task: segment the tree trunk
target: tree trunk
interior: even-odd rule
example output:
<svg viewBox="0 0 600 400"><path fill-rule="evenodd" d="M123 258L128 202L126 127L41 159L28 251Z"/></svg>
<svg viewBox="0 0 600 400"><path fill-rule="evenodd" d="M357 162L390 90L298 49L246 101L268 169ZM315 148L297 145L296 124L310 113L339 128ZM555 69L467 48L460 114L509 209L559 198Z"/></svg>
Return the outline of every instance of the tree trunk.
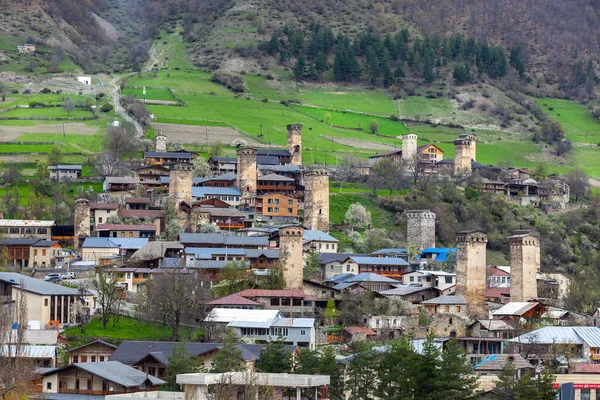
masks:
<svg viewBox="0 0 600 400"><path fill-rule="evenodd" d="M175 313L175 319L174 324L172 330L173 337L174 341L179 341L179 335L180 317L180 313Z"/></svg>

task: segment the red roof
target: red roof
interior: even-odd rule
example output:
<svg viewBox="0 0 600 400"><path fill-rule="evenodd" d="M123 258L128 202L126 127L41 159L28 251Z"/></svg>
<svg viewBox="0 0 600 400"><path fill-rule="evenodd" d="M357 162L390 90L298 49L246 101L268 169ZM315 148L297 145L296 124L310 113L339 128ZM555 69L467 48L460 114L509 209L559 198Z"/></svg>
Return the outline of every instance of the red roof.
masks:
<svg viewBox="0 0 600 400"><path fill-rule="evenodd" d="M251 289L247 289L236 294L245 297L289 297L304 298L306 297L303 290L300 289L296 290L273 290Z"/></svg>
<svg viewBox="0 0 600 400"><path fill-rule="evenodd" d="M510 296L510 288L486 288L485 295L486 298L498 298L500 299L507 296Z"/></svg>
<svg viewBox="0 0 600 400"><path fill-rule="evenodd" d="M206 303L208 305L245 305L258 306L262 306L262 304L246 298L235 293L225 296L224 296Z"/></svg>
<svg viewBox="0 0 600 400"><path fill-rule="evenodd" d="M577 363L573 363L571 366L569 373L600 373L600 364L587 364L583 363L581 364Z"/></svg>
<svg viewBox="0 0 600 400"><path fill-rule="evenodd" d="M107 230L112 231L155 231L157 226L153 225L149 225L127 224L99 224L96 228L97 231Z"/></svg>
<svg viewBox="0 0 600 400"><path fill-rule="evenodd" d="M150 203L150 199L145 197L126 197L125 199L125 203L132 204L148 204Z"/></svg>
<svg viewBox="0 0 600 400"><path fill-rule="evenodd" d="M487 275L490 276L490 275L497 276L510 276L510 274L503 270L499 269L498 268L494 266L490 266L487 270Z"/></svg>
<svg viewBox="0 0 600 400"><path fill-rule="evenodd" d="M373 336L377 335L377 333L367 327L361 326L354 326L350 327L347 327L343 330L351 335L352 335L364 333L367 336Z"/></svg>
<svg viewBox="0 0 600 400"><path fill-rule="evenodd" d="M140 218L149 218L153 219L158 218L164 218L165 214L164 210L129 210L121 209L118 213L119 216L123 218L131 218L135 217Z"/></svg>

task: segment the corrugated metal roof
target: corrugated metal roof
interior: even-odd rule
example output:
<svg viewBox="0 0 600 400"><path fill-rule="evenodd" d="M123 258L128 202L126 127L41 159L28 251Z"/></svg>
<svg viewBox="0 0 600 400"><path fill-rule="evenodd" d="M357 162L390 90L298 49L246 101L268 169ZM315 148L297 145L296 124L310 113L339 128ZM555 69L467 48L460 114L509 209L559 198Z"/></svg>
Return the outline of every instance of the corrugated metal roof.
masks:
<svg viewBox="0 0 600 400"><path fill-rule="evenodd" d="M234 321L257 322L268 322L270 323L277 318L281 318L282 316L278 310L243 310L235 309L215 308L205 317L204 322L211 322L228 323Z"/></svg>
<svg viewBox="0 0 600 400"><path fill-rule="evenodd" d="M274 290L254 289L247 289L237 293L239 295L245 297L277 297L304 298L305 296L304 290L300 289Z"/></svg>
<svg viewBox="0 0 600 400"><path fill-rule="evenodd" d="M540 304L536 302L511 302L497 310L493 312L493 315L504 316L510 316L521 315L525 313Z"/></svg>
<svg viewBox="0 0 600 400"><path fill-rule="evenodd" d="M221 245L225 245L229 246L234 245L261 246L268 246L269 240L267 236L233 236L221 234L203 233L179 233L179 241L184 244L198 244Z"/></svg>
<svg viewBox="0 0 600 400"><path fill-rule="evenodd" d="M372 255L379 255L392 254L403 255L408 253L407 249L403 248L385 248L369 253Z"/></svg>
<svg viewBox="0 0 600 400"><path fill-rule="evenodd" d="M388 283L402 283L398 281L384 276L369 272L363 272L352 277L346 280L345 283L351 283L355 282L356 283L365 282Z"/></svg>
<svg viewBox="0 0 600 400"><path fill-rule="evenodd" d="M246 252L246 249L236 248L206 248L192 247L188 247L184 250L186 255L192 254L195 259L203 259L208 260L212 259L214 255L245 256Z"/></svg>
<svg viewBox="0 0 600 400"><path fill-rule="evenodd" d="M383 265L381 266L390 265L396 265L407 266L410 264L401 258L364 257L351 256L350 258L355 262L360 265Z"/></svg>
<svg viewBox="0 0 600 400"><path fill-rule="evenodd" d="M24 345L18 346L19 353L16 354L17 347L13 345L3 345L0 349L0 355L5 356L15 357L15 354L19 357L28 358L34 358L38 359L49 358L54 358L56 354L56 346L28 345Z"/></svg>
<svg viewBox="0 0 600 400"><path fill-rule="evenodd" d="M246 298L236 293L224 296L206 303L208 305L239 305L258 306L262 306L262 303L257 302Z"/></svg>
<svg viewBox="0 0 600 400"><path fill-rule="evenodd" d="M241 192L236 188L214 187L203 186L201 187L192 187L192 197L205 197L208 195L215 195L240 196Z"/></svg>
<svg viewBox="0 0 600 400"><path fill-rule="evenodd" d="M29 220L7 219L0 219L0 227L52 227L55 223L55 221L45 220Z"/></svg>
<svg viewBox="0 0 600 400"><path fill-rule="evenodd" d="M103 362L92 362L78 363L72 364L76 367L98 376L126 387L135 387L143 385L148 380L154 385L164 384L164 381L153 376L117 361L105 361Z"/></svg>
<svg viewBox="0 0 600 400"><path fill-rule="evenodd" d="M344 282L352 277L356 276L354 275L356 274L348 273L343 273L334 276L330 278L325 280L324 282L330 282L335 283Z"/></svg>
<svg viewBox="0 0 600 400"><path fill-rule="evenodd" d="M265 175L259 176L257 178L258 181L277 181L292 182L295 180L294 179L273 173Z"/></svg>
<svg viewBox="0 0 600 400"><path fill-rule="evenodd" d="M572 327L551 326L544 327L509 340L510 342L532 344L581 344L586 343L591 347L600 347L600 328L596 327Z"/></svg>
<svg viewBox="0 0 600 400"><path fill-rule="evenodd" d="M338 242L338 239L322 231L318 230L304 230L303 236L303 240L306 241L321 241Z"/></svg>
<svg viewBox="0 0 600 400"><path fill-rule="evenodd" d="M151 224L150 225L134 224L99 224L96 228L97 231L109 230L110 231L126 231L124 230L133 231L156 231L156 226Z"/></svg>
<svg viewBox="0 0 600 400"><path fill-rule="evenodd" d="M277 318L272 324L273 327L304 328L309 328L314 327L315 323L315 318Z"/></svg>
<svg viewBox="0 0 600 400"><path fill-rule="evenodd" d="M527 368L534 369L533 365L519 354L495 354L486 358L476 365L475 366L475 371L499 371L503 369L506 365L509 360L512 360L516 369L522 369Z"/></svg>
<svg viewBox="0 0 600 400"><path fill-rule="evenodd" d="M0 272L0 280L19 288L22 284L25 291L26 291L43 295L78 295L78 290L59 285L16 273L6 272Z"/></svg>
<svg viewBox="0 0 600 400"><path fill-rule="evenodd" d="M443 295L436 298L430 299L422 302L421 304L439 304L462 305L466 304L466 302L464 298L460 296Z"/></svg>
<svg viewBox="0 0 600 400"><path fill-rule="evenodd" d="M112 248L135 249L139 249L148 243L148 238L110 238L90 237L86 238L82 246L84 248Z"/></svg>
<svg viewBox="0 0 600 400"><path fill-rule="evenodd" d="M385 296L403 296L425 290L431 290L431 288L429 287L425 288L421 286L411 286L405 285L407 286L400 286L393 289L382 291L378 293Z"/></svg>
<svg viewBox="0 0 600 400"><path fill-rule="evenodd" d="M82 169L82 165L57 165L55 166L48 166L48 169L53 170L80 170Z"/></svg>

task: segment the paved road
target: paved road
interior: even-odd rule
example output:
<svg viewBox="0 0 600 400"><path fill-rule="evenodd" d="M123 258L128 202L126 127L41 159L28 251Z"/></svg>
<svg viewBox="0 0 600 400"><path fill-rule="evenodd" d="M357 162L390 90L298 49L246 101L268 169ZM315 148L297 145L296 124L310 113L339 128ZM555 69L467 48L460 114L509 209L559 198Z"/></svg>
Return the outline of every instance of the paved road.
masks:
<svg viewBox="0 0 600 400"><path fill-rule="evenodd" d="M110 82L111 89L113 101L113 105L116 112L124 119L134 125L136 132L137 138L142 139L145 132L141 124L127 113L125 109L121 106L120 101L120 87L118 81L123 77L114 77Z"/></svg>

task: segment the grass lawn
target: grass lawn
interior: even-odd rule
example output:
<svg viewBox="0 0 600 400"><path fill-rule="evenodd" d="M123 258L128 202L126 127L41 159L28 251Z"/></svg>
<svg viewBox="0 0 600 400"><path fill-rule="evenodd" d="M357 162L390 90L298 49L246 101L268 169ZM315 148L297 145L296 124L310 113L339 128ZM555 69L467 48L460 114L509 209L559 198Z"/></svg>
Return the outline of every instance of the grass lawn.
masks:
<svg viewBox="0 0 600 400"><path fill-rule="evenodd" d="M422 140L426 140L426 142L431 142L435 143L440 142L444 142L451 143L461 135L465 133L463 129L449 127L442 125L412 123L408 122L407 124L411 132L417 135Z"/></svg>
<svg viewBox="0 0 600 400"><path fill-rule="evenodd" d="M146 91L146 99L154 100L176 101L176 100L167 89L163 89L147 88ZM131 95L137 98L142 99L144 98L143 89L141 88L133 88L127 87L121 92L125 95Z"/></svg>
<svg viewBox="0 0 600 400"><path fill-rule="evenodd" d="M202 71L172 70L162 70L157 72L155 78L153 72L145 73L132 78L127 81L128 86L132 86L141 87L145 86L162 87L168 87L177 91L197 91L211 93L232 95L232 92L223 85L210 81L211 74Z"/></svg>
<svg viewBox="0 0 600 400"><path fill-rule="evenodd" d="M350 205L354 203L361 203L367 210L371 212L373 226L378 227L389 227L393 225L393 214L376 206L373 195L363 194L337 194L331 193L330 198L330 221L334 224L338 224L343 220Z"/></svg>
<svg viewBox="0 0 600 400"><path fill-rule="evenodd" d="M554 120L558 121L562 126L568 139L574 142L593 143L600 143L600 121L592 116L591 111L585 107L572 101L566 100L548 98L536 99L539 106Z"/></svg>
<svg viewBox="0 0 600 400"><path fill-rule="evenodd" d="M90 111L78 108L71 111L70 114L61 107L49 107L45 108L20 108L8 111L0 115L0 118L9 117L21 117L23 118L32 117L67 118L75 118L92 117L95 115Z"/></svg>
<svg viewBox="0 0 600 400"><path fill-rule="evenodd" d="M53 145L30 145L14 144L16 145L8 144L3 144L0 148L0 153L45 153L50 151Z"/></svg>
<svg viewBox="0 0 600 400"><path fill-rule="evenodd" d="M48 134L26 133L14 140L20 142L61 142L65 144L74 143L89 151L96 152L101 151L101 145L104 139L104 136L99 134L95 135L84 135L68 134L63 136L62 134ZM63 151L68 152L76 152L77 150L73 147L67 146L69 147L63 147Z"/></svg>
<svg viewBox="0 0 600 400"><path fill-rule="evenodd" d="M331 115L330 124L340 126L351 128L357 128L362 127L364 132L368 132L369 126L372 120L377 120L380 130L377 134L387 136L396 137L410 133L404 124L400 121L394 121L390 118L374 116L349 112L336 111L320 108L292 105L291 107L305 114L307 114L317 119L325 121L325 114L329 113ZM352 131L348 131L348 135L352 136Z"/></svg>
<svg viewBox="0 0 600 400"><path fill-rule="evenodd" d="M139 323L134 318L121 317L113 329L111 320L105 330L102 326L102 321L98 318L92 319L89 324L85 326L85 333L81 333L79 327L73 327L64 331L64 335L67 340L74 340L90 342L98 338L107 339L112 342L119 342L123 340L170 340L172 333L171 328L163 326L159 323L149 323L151 324ZM180 328L182 338L193 339L189 335L197 334L199 330L195 330L184 327Z"/></svg>
<svg viewBox="0 0 600 400"><path fill-rule="evenodd" d="M380 115L398 115L390 95L382 91L341 91L345 89L336 88L332 91L311 87L308 89L302 88L300 92L300 96L303 102L313 105L333 109L361 112Z"/></svg>
<svg viewBox="0 0 600 400"><path fill-rule="evenodd" d="M395 101L398 111L398 115L401 117L414 117L418 115L420 118L429 117L444 117L450 115L453 110L451 102L445 98L427 98L424 96L411 96L407 98Z"/></svg>
<svg viewBox="0 0 600 400"><path fill-rule="evenodd" d="M64 103L67 98L71 98L75 102L81 101L85 102L88 98L91 100L93 96L85 96L62 94L48 94L37 93L29 95L21 94L7 94L7 100L12 98L12 101L0 102L0 108L8 108L17 105L26 105L32 102L40 102L51 105Z"/></svg>
<svg viewBox="0 0 600 400"><path fill-rule="evenodd" d="M186 125L209 126L217 126L228 127L227 123L221 121L199 120L182 119L170 118L157 118L156 122L162 123L177 124Z"/></svg>

